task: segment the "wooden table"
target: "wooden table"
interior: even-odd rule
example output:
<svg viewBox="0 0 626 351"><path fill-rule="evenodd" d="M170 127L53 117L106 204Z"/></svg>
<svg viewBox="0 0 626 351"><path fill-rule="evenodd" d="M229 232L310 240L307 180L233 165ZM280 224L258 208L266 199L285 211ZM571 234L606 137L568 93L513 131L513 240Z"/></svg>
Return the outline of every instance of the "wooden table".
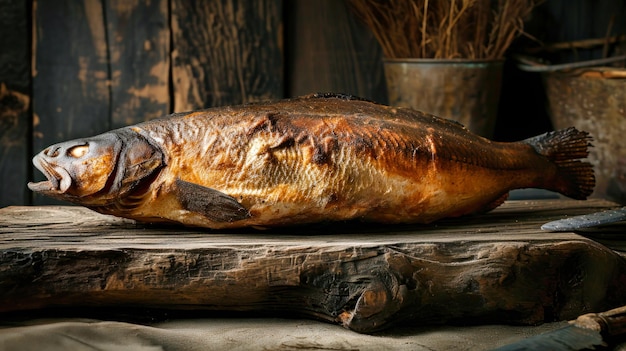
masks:
<svg viewBox="0 0 626 351"><path fill-rule="evenodd" d="M223 232L174 227L156 227L137 224L132 221L98 214L82 207L9 207L0 209L0 314L48 309L103 308L112 311L141 308L175 311L223 311L239 315L252 312L284 316L305 316L340 324L359 332L372 332L400 323L426 324L439 323L518 323L530 324L575 318L578 314L608 309L626 303L626 262L621 253L603 244L619 249L626 225L619 224L586 233L548 233L540 230L540 225L554 219L612 208L617 205L604 201L539 200L535 201L511 201L488 214L439 222L432 225L386 226L351 223L331 224L263 231L255 230Z"/></svg>

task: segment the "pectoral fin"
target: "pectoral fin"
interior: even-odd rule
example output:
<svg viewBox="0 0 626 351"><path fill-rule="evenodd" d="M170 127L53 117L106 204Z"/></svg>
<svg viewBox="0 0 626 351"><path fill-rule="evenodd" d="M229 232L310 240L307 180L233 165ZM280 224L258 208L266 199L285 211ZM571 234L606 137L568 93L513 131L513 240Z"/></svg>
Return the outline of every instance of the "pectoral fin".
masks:
<svg viewBox="0 0 626 351"><path fill-rule="evenodd" d="M232 197L219 191L203 186L178 179L175 183L175 189L178 200L182 207L189 211L198 213L215 222L232 222L245 219L250 217L250 212Z"/></svg>

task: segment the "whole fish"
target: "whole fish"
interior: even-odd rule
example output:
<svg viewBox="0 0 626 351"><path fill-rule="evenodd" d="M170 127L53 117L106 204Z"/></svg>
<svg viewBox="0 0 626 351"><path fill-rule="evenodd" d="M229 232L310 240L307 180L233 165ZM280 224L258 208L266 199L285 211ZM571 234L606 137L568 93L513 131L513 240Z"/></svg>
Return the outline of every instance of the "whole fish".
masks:
<svg viewBox="0 0 626 351"><path fill-rule="evenodd" d="M392 107L341 94L316 94L300 98L180 113L111 131L97 136L52 145L34 157L33 163L49 180L27 184L33 191L88 207L96 211L146 222L177 222L186 225L220 229L251 226L266 227L328 221L359 220L386 223L429 223L439 219L488 211L503 203L510 190L529 187L549 189L575 199L584 199L592 193L595 182L592 165L580 160L588 156L589 135L573 128L549 133L519 142L509 143L494 142L471 133L460 124L411 109Z"/></svg>

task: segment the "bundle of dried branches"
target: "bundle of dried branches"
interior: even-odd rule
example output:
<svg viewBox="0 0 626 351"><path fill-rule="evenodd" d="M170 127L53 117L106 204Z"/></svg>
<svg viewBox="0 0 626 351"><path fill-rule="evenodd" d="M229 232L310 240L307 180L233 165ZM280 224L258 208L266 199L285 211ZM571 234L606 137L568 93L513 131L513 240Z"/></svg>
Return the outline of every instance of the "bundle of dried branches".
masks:
<svg viewBox="0 0 626 351"><path fill-rule="evenodd" d="M458 58L475 59L498 59L504 57L504 53L518 35L523 32L523 21L541 0L367 0L349 0L351 7L372 31L381 45L385 56L389 58L427 58L450 59Z"/></svg>

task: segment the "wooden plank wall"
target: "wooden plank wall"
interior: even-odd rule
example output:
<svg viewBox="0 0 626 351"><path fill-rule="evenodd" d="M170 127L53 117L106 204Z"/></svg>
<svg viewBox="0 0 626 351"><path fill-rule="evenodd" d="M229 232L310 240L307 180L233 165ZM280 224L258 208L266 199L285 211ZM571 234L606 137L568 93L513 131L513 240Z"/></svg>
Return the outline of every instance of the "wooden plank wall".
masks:
<svg viewBox="0 0 626 351"><path fill-rule="evenodd" d="M172 65L174 102L175 111L184 111L211 106L219 106L253 101L279 98L283 97L282 26L282 1L270 0L256 1L232 0L201 1L173 0L171 10L173 44L174 48Z"/></svg>
<svg viewBox="0 0 626 351"><path fill-rule="evenodd" d="M42 180L40 173L32 168L30 160L33 154L53 143L90 135L178 111L266 99L297 96L315 92L342 92L361 96L383 103L387 100L379 46L371 34L350 12L345 0L215 0L199 1L177 0L0 0L0 206L55 203L48 199L33 196L25 186L30 179ZM513 76L505 74L497 136L502 140L520 139L550 127L544 111L539 121L531 118L544 108L529 100L528 94L519 94L518 71L513 71ZM548 17L556 21L574 11L572 7L588 11L585 1L548 0ZM622 14L626 0L598 0L593 13ZM602 34L606 28L598 16L576 16L567 23L593 22L591 28L602 27ZM539 79L529 82L529 91L541 91ZM539 27L539 33L551 32Z"/></svg>
<svg viewBox="0 0 626 351"><path fill-rule="evenodd" d="M319 0L317 1L290 1L286 3L286 20L287 84L290 95L295 96L307 94L311 92L341 92L359 96L383 103L387 102L386 89L382 61L382 52L374 37L369 31L350 11L346 2L333 0Z"/></svg>
<svg viewBox="0 0 626 351"><path fill-rule="evenodd" d="M28 133L30 126L30 72L29 19L27 2L22 0L0 0L0 207L12 204L28 203L29 196L26 191L25 180L28 179L30 167L28 161L31 151L29 143Z"/></svg>
<svg viewBox="0 0 626 351"><path fill-rule="evenodd" d="M170 51L169 4L167 0L140 1L110 0L104 2L106 18L106 30L108 53L110 65L110 128L116 128L159 117L171 111L170 90Z"/></svg>

